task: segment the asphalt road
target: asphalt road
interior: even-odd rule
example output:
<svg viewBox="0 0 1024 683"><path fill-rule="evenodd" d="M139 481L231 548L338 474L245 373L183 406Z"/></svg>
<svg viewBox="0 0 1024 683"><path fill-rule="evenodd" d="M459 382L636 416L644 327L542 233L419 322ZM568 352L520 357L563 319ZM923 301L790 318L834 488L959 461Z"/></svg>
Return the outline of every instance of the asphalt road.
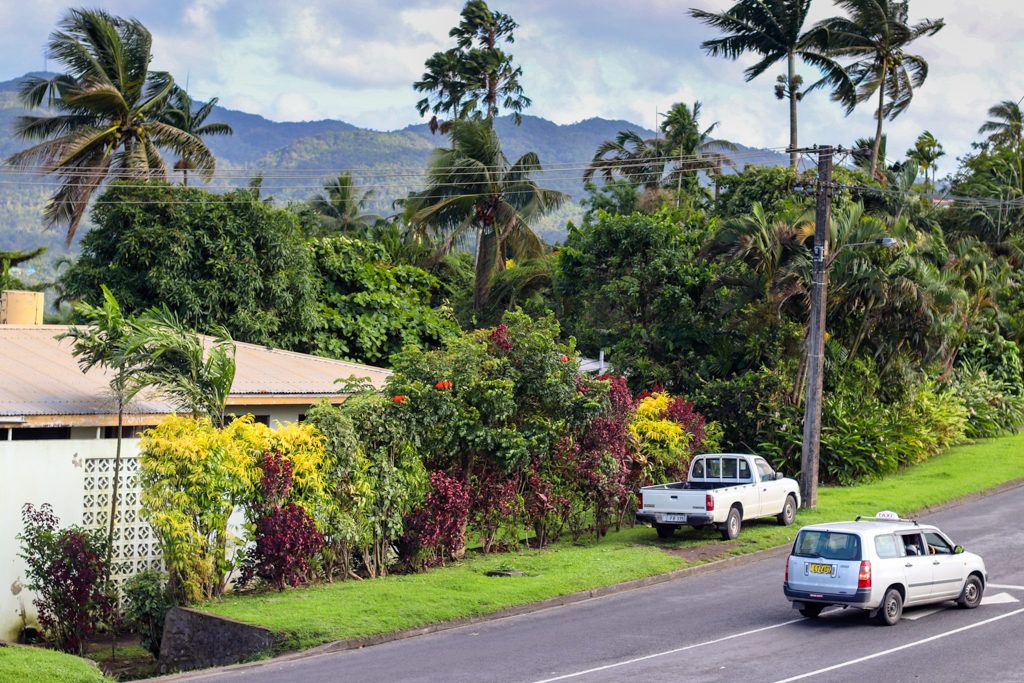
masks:
<svg viewBox="0 0 1024 683"><path fill-rule="evenodd" d="M399 681L685 681L859 681L1024 681L1024 488L1018 488L927 517L960 544L984 557L990 575L985 604L974 610L961 610L952 605L908 609L900 625L884 628L867 621L860 611L834 609L815 620L802 619L782 595L783 554L737 567L553 609L356 650L199 675L203 679L256 682Z"/></svg>

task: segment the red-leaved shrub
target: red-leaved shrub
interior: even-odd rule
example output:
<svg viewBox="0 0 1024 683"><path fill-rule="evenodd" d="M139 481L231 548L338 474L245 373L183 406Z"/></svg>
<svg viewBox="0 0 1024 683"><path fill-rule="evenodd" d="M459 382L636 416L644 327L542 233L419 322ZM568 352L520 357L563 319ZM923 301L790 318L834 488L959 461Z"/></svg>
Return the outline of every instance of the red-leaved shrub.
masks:
<svg viewBox="0 0 1024 683"><path fill-rule="evenodd" d="M102 532L85 530L78 527L58 528L59 521L48 503L37 509L27 503L22 510L23 530L17 537L21 544L20 556L26 563L27 587L37 594L33 602L38 611L38 618L47 638L63 651L78 654L82 653L86 639L95 632L96 625L110 616L112 601L103 588L107 571L107 542Z"/></svg>
<svg viewBox="0 0 1024 683"><path fill-rule="evenodd" d="M430 472L430 489L421 507L407 517L405 534L400 544L408 562L417 567L444 564L447 559L460 558L465 548L466 528L469 515L470 497L468 488L459 478L451 477L440 471Z"/></svg>
<svg viewBox="0 0 1024 683"><path fill-rule="evenodd" d="M280 451L265 451L261 463L260 498L254 506L258 514L255 527L255 546L246 557L242 565L240 581L244 586L257 576L281 591L286 586L298 586L306 580L309 569L309 560L324 547L324 538L317 528L313 519L304 508L287 500L291 492L293 480L292 465Z"/></svg>

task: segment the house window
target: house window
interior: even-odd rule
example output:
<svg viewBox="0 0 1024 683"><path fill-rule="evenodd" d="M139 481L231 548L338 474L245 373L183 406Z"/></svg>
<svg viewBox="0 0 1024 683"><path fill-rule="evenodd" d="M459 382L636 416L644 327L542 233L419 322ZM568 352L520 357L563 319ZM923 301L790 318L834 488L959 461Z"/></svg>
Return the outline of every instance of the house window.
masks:
<svg viewBox="0 0 1024 683"><path fill-rule="evenodd" d="M153 425L139 425L137 426L122 426L122 434L123 438L139 438L145 430L153 428ZM117 439L117 426L103 427L102 438L107 439Z"/></svg>
<svg viewBox="0 0 1024 683"><path fill-rule="evenodd" d="M11 430L11 440L59 440L71 438L71 431L70 427L41 427L39 428L15 428Z"/></svg>

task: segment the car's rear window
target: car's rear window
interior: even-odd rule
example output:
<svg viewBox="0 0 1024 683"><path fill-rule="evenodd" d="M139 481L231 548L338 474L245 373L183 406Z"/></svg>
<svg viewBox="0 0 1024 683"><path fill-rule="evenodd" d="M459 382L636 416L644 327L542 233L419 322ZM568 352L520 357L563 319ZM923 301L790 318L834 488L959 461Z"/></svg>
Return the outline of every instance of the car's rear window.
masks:
<svg viewBox="0 0 1024 683"><path fill-rule="evenodd" d="M806 530L800 532L794 544L793 555L804 557L817 557L834 560L861 560L861 549L859 537L855 534L814 530Z"/></svg>

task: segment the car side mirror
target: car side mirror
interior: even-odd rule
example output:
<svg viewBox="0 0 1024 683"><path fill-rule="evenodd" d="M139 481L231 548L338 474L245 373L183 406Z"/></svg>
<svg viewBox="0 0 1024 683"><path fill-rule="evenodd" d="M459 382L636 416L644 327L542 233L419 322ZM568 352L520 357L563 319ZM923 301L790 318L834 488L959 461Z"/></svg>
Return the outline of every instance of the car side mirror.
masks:
<svg viewBox="0 0 1024 683"><path fill-rule="evenodd" d="M784 478L785 478L785 476L781 471L777 471L776 473L775 471L774 479L776 480L780 480Z"/></svg>
<svg viewBox="0 0 1024 683"><path fill-rule="evenodd" d="M961 554L965 552L965 548L961 545L956 545L954 548L953 553L956 554Z"/></svg>

